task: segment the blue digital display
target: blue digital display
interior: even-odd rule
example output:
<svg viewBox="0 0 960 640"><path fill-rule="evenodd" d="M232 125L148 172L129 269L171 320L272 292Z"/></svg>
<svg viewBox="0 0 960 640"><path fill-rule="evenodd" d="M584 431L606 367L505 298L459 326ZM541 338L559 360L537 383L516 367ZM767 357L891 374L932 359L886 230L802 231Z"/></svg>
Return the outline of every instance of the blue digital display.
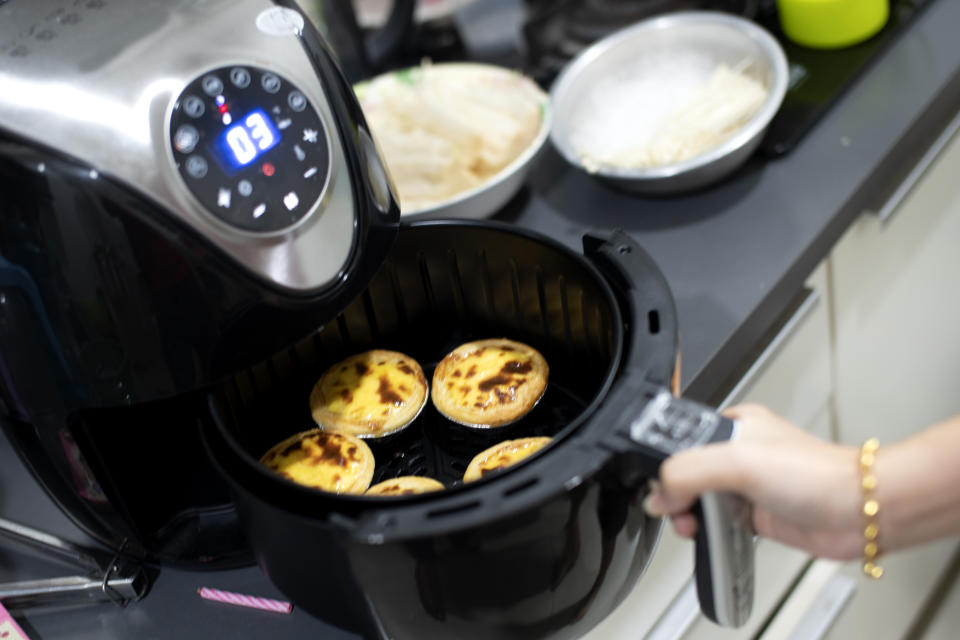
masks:
<svg viewBox="0 0 960 640"><path fill-rule="evenodd" d="M218 137L217 144L219 154L225 165L235 170L249 165L264 153L278 144L281 139L280 133L272 122L269 116L263 109L258 108L249 112L237 120L236 124L231 125Z"/></svg>

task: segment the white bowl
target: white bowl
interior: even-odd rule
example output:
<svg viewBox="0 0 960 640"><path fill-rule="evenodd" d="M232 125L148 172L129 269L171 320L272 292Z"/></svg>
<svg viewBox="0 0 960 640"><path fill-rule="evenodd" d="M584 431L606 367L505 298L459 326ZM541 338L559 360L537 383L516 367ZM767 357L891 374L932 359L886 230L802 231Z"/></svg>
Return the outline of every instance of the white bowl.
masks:
<svg viewBox="0 0 960 640"><path fill-rule="evenodd" d="M539 128L530 142L509 164L474 187L460 192L453 196L430 205L411 210L405 209L401 204L401 216L405 219L442 218L483 218L493 215L507 203L523 185L534 161L549 136L552 120L549 96L532 80L515 71L488 64L451 62L430 64L428 69L448 74L456 74L460 79L475 76L482 79L501 78L506 82L499 90L513 90L539 108L540 117ZM356 85L355 90L362 104L373 83L384 82L410 83L410 73L417 71L420 67L387 73ZM390 158L380 152L389 173ZM377 131L373 130L374 140L377 136Z"/></svg>

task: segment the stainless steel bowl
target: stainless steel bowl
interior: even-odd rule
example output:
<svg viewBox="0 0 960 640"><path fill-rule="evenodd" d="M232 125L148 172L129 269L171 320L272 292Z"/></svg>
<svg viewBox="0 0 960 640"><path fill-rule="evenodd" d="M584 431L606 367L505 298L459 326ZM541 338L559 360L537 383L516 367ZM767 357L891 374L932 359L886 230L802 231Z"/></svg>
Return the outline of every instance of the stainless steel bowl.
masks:
<svg viewBox="0 0 960 640"><path fill-rule="evenodd" d="M642 21L604 38L579 54L559 75L550 91L554 117L550 137L557 150L572 164L620 188L636 192L656 194L680 193L703 187L720 179L738 168L753 152L781 104L787 88L788 72L786 57L779 43L765 30L751 21L729 14L705 11L671 13ZM631 78L641 78L669 60L671 55L702 57L707 65L725 63L732 68L740 65L745 73L768 88L768 97L759 110L732 137L699 155L677 163L649 168L626 168L587 164L571 143L573 129L583 116L577 111L587 108L590 101L585 99L599 89L614 74L629 73Z"/></svg>

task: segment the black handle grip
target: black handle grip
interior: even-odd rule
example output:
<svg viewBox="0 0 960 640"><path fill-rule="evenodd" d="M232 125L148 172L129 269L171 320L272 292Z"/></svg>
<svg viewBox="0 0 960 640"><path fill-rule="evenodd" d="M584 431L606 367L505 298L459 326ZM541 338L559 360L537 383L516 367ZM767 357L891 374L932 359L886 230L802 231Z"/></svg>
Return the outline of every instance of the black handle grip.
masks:
<svg viewBox="0 0 960 640"><path fill-rule="evenodd" d="M736 426L733 421L716 413L713 409L692 401L675 397L664 387L650 382L635 373L621 378L608 396L608 400L598 414L597 418L617 424L617 438L610 442L619 451L618 459L621 481L629 485L657 475L661 463L672 454L687 448L728 440L735 436ZM752 609L754 586L754 547L750 504L740 497L729 493L704 493L693 509L699 523L695 546L696 582L701 609L707 617L718 624L729 627L739 627L748 619Z"/></svg>
<svg viewBox="0 0 960 640"><path fill-rule="evenodd" d="M750 505L741 497L730 493L718 492L703 494L694 510L699 522L695 543L695 576L701 611L713 622L726 627L740 627L747 621L752 610L754 594L754 536L750 520Z"/></svg>

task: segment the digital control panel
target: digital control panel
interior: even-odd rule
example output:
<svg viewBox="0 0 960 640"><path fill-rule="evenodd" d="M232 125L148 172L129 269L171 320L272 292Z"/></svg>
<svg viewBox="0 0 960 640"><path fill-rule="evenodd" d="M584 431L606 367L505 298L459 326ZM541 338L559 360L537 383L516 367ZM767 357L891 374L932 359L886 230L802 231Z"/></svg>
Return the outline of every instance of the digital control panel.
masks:
<svg viewBox="0 0 960 640"><path fill-rule="evenodd" d="M191 192L208 211L227 224L246 231L269 233L293 226L309 212L322 195L330 169L330 149L326 131L321 118L302 91L275 72L249 65L221 67L205 73L188 84L176 101L170 121L169 139L177 169Z"/></svg>

